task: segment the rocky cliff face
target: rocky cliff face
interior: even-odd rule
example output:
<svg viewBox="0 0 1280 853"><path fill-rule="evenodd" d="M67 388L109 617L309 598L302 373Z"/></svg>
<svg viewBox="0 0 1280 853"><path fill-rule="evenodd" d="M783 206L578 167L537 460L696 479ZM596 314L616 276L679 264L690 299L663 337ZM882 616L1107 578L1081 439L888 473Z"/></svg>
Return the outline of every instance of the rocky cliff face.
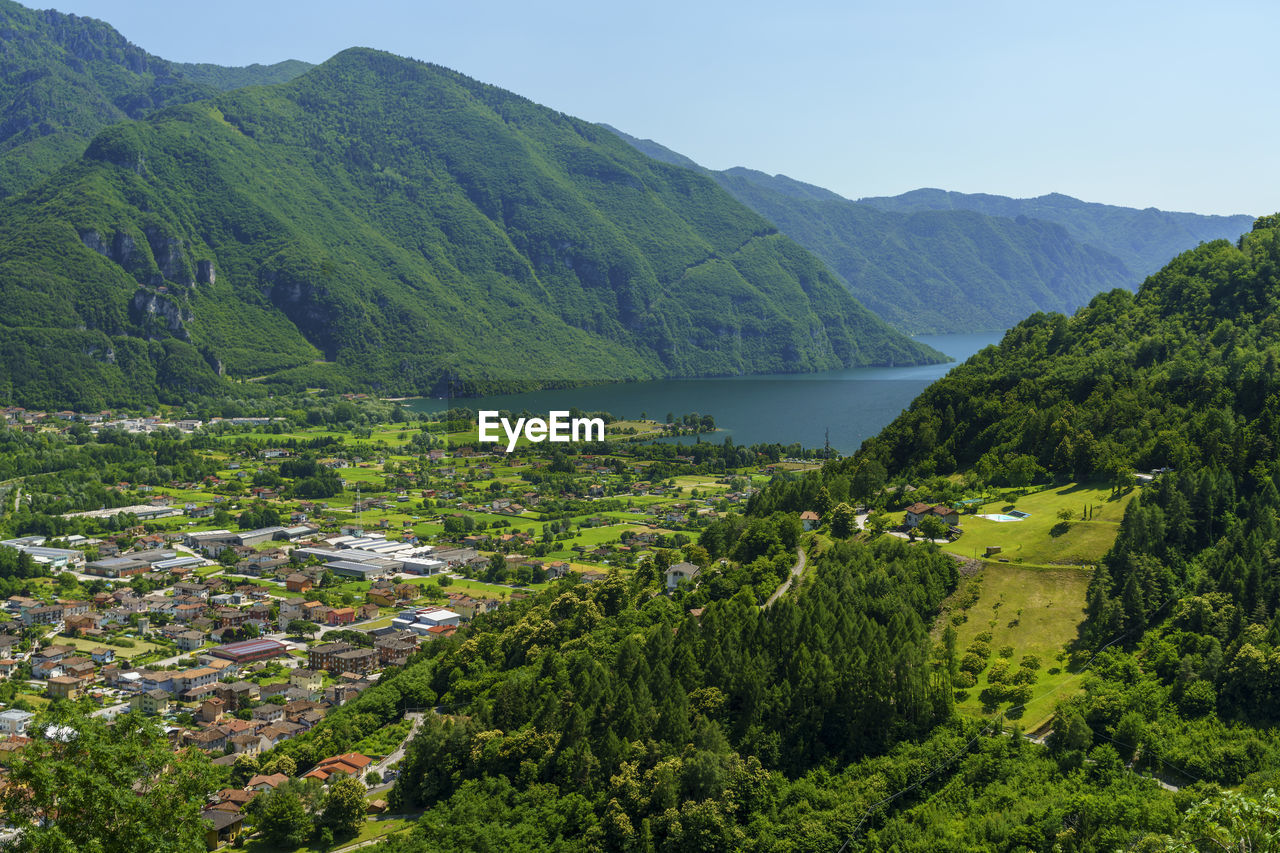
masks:
<svg viewBox="0 0 1280 853"><path fill-rule="evenodd" d="M167 336L160 333L163 328L170 335L186 341L190 340L184 323L190 319L190 313L169 297L141 287L130 301L130 318L142 328L146 337L153 339Z"/></svg>
<svg viewBox="0 0 1280 853"><path fill-rule="evenodd" d="M165 234L158 226L148 226L144 231L156 265L164 281L190 286L195 282L185 252L185 243L181 238ZM163 281L154 281L156 285Z"/></svg>

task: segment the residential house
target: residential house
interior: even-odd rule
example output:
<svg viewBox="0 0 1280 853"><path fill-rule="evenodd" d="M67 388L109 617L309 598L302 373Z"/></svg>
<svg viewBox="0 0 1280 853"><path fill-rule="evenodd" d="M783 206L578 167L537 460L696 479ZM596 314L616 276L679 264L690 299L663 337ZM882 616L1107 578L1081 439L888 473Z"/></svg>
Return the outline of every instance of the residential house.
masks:
<svg viewBox="0 0 1280 853"><path fill-rule="evenodd" d="M206 635L202 632L191 630L187 630L177 634L174 639L179 649L188 652L195 651L201 648L204 644L206 640Z"/></svg>
<svg viewBox="0 0 1280 853"><path fill-rule="evenodd" d="M918 502L907 508L905 520L908 527L913 529L917 527L922 519L931 515L939 518L953 528L959 524L959 514L957 510L944 504L940 504L932 506Z"/></svg>
<svg viewBox="0 0 1280 853"><path fill-rule="evenodd" d="M680 562L669 567L665 572L666 586L668 590L674 590L682 583L691 583L700 573L699 567L689 562Z"/></svg>
<svg viewBox="0 0 1280 853"><path fill-rule="evenodd" d="M300 573L295 573L286 576L286 589L290 592L306 592L312 589L314 585L311 579L305 575Z"/></svg>
<svg viewBox="0 0 1280 853"><path fill-rule="evenodd" d="M0 713L0 734L25 736L29 724L35 715L31 712L13 708L9 708Z"/></svg>
<svg viewBox="0 0 1280 853"><path fill-rule="evenodd" d="M79 697L79 692L82 686L82 679L74 676L60 675L49 679L47 691L49 696L53 698L60 698L68 700L74 700Z"/></svg>
<svg viewBox="0 0 1280 853"><path fill-rule="evenodd" d="M348 776L358 779L362 779L364 774L373 762L370 758L359 753L348 753L323 760L317 766L301 777L302 779L315 778L327 785L333 779Z"/></svg>
<svg viewBox="0 0 1280 853"><path fill-rule="evenodd" d="M214 808L202 810L202 818L206 821L205 838L207 851L213 851L227 845L235 843L243 831L244 817L241 813Z"/></svg>
<svg viewBox="0 0 1280 853"><path fill-rule="evenodd" d="M168 712L171 696L163 690L153 689L136 694L131 698L130 703L132 709L148 715L160 715Z"/></svg>
<svg viewBox="0 0 1280 853"><path fill-rule="evenodd" d="M291 671L289 678L289 684L312 693L317 693L323 688L323 678L320 671L302 668Z"/></svg>
<svg viewBox="0 0 1280 853"><path fill-rule="evenodd" d="M24 610L21 615L20 620L24 626L29 626L45 624L55 624L62 620L63 608L58 605L46 605L33 607Z"/></svg>
<svg viewBox="0 0 1280 853"><path fill-rule="evenodd" d="M228 711L238 709L248 702L258 700L261 695L259 686L255 683L244 681L240 681L230 684L217 684L215 695L225 703Z"/></svg>
<svg viewBox="0 0 1280 853"><path fill-rule="evenodd" d="M251 713L251 719L269 724L284 720L284 710L282 706L272 703L266 703L253 709Z"/></svg>
<svg viewBox="0 0 1280 853"><path fill-rule="evenodd" d="M392 636L385 640L379 640L376 644L380 666L403 666L417 648L417 640L411 635L407 637Z"/></svg>
<svg viewBox="0 0 1280 853"><path fill-rule="evenodd" d="M378 660L378 653L373 649L354 649L349 651L339 653L334 655L335 667L331 672L346 673L352 673L363 675L372 672L377 668Z"/></svg>
<svg viewBox="0 0 1280 853"><path fill-rule="evenodd" d="M236 754L257 755L266 750L271 748L272 744L268 742L264 743L264 739L259 734L246 732L232 736L228 741Z"/></svg>
<svg viewBox="0 0 1280 853"><path fill-rule="evenodd" d="M261 793L266 791L273 790L288 780L288 776L282 773L253 776L249 781L246 787L251 790Z"/></svg>
<svg viewBox="0 0 1280 853"><path fill-rule="evenodd" d="M81 634L99 629L103 618L98 614L89 613L64 617L64 630L69 635Z"/></svg>
<svg viewBox="0 0 1280 853"><path fill-rule="evenodd" d="M330 611L327 617L327 624L332 626L350 624L354 622L356 617L356 612L354 608L350 607L340 607Z"/></svg>
<svg viewBox="0 0 1280 853"><path fill-rule="evenodd" d="M200 721L206 723L216 723L221 720L226 709L227 703L222 699L216 696L211 696L203 701L196 717Z"/></svg>

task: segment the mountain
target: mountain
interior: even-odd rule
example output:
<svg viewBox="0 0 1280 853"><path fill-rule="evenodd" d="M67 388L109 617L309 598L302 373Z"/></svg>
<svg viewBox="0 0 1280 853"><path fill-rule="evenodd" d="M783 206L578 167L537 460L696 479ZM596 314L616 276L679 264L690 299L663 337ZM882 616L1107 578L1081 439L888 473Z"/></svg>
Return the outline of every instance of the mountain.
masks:
<svg viewBox="0 0 1280 853"><path fill-rule="evenodd" d="M926 189L890 199L849 200L821 187L744 168L713 172L660 144L608 128L650 157L702 172L820 258L840 276L858 300L895 327L911 333L960 332L1008 328L1035 311L1070 312L1087 303L1094 294L1118 287L1132 289L1172 256L1203 241L1237 236L1249 227L1250 217L1216 217L1095 205L1056 195L1025 204L995 196L969 196Z"/></svg>
<svg viewBox="0 0 1280 853"><path fill-rule="evenodd" d="M1037 470L1069 479L1118 478L1128 471L1160 468L1199 471L1220 467L1259 478L1275 464L1274 438L1280 428L1280 383L1276 369L1280 356L1280 291L1276 287L1276 271L1280 266L1280 218L1264 216L1236 245L1221 239L1182 253L1144 283L1135 295L1121 289L1100 295L1073 316L1035 314L1008 332L999 346L983 350L930 387L905 412L860 451L892 471L919 475L971 469L979 479L1001 482Z"/></svg>
<svg viewBox="0 0 1280 853"><path fill-rule="evenodd" d="M316 386L400 393L428 393L455 379L471 390L528 388L593 381L818 370L855 365L940 361L945 357L896 333L859 305L821 263L703 176L648 159L606 131L448 70L366 49L351 49L283 85L240 89L103 130L80 159L0 209L0 383L2 398L86 408L172 399L226 388L220 374L295 389Z"/></svg>
<svg viewBox="0 0 1280 853"><path fill-rule="evenodd" d="M215 89L183 77L173 64L138 49L103 21L51 11L33 11L9 0L0 0L0 151L0 198L21 191L80 154L92 135L108 125L129 118L139 118L167 105L189 102L215 94Z"/></svg>
<svg viewBox="0 0 1280 853"><path fill-rule="evenodd" d="M1037 310L1071 311L1101 290L1130 285L1132 276L1120 260L1104 251L1081 245L1061 226L1041 221L1013 220L964 211L900 213L859 204L821 187L740 167L722 171L709 170L651 140L643 140L609 128L650 157L707 174L740 201L777 225L780 230L825 261L859 301L893 326L908 333L961 332L1007 328Z"/></svg>
<svg viewBox="0 0 1280 853"><path fill-rule="evenodd" d="M254 85L270 85L287 82L310 70L315 65L299 60L285 60L271 65L253 64L247 66L231 67L207 63L174 63L173 66L183 78L224 91Z"/></svg>
<svg viewBox="0 0 1280 853"><path fill-rule="evenodd" d="M986 194L967 194L936 189L921 189L892 197L872 197L860 199L859 203L889 211L906 212L964 210L1013 219L1025 217L1061 224L1079 242L1099 248L1120 258L1135 276L1135 283L1160 269L1175 255L1200 243L1220 239L1234 239L1251 228L1253 217L1248 215L1220 216L1164 211L1153 208L1140 209L1086 202L1058 193L1027 199L1018 199Z"/></svg>
<svg viewBox="0 0 1280 853"><path fill-rule="evenodd" d="M50 10L34 11L9 0L0 0L0 198L21 192L81 155L93 134L121 120L143 118L164 107L210 97L222 89L287 81L311 66L293 59L270 66L255 65L242 68L171 63L132 44L106 22Z"/></svg>
<svg viewBox="0 0 1280 853"><path fill-rule="evenodd" d="M857 299L895 327L912 332L958 332L1007 328L1037 310L1070 311L1087 302L1097 291L1129 285L1127 270L1115 257L1074 241L1062 226L1035 220L1016 221L964 211L900 214L877 211L788 178L737 168L720 173L715 179L736 198L776 224L780 230L820 257L845 281Z"/></svg>

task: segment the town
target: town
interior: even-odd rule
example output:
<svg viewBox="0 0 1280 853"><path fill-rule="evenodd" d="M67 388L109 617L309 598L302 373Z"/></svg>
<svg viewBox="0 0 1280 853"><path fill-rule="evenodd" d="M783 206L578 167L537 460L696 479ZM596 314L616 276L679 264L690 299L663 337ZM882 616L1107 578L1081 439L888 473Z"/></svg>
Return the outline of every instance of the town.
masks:
<svg viewBox="0 0 1280 853"><path fill-rule="evenodd" d="M0 754L30 743L40 711L70 706L109 722L131 711L160 721L173 749L199 748L240 784L219 793L207 808L211 848L239 837L247 800L291 777L326 781L347 774L367 785L370 814L381 811L410 727L395 726L283 775L278 769L272 750L314 729L334 710L350 704L430 643L448 640L474 620L570 576L589 583L660 557L668 589L693 587L701 567L675 557L705 526L742 509L759 487L779 472L814 469L814 461L740 451L742 467L710 474L696 462L697 448L635 444L636 453L574 453L583 446L540 451L523 441L517 452L479 442L471 414L379 424L371 430L300 426L272 417L197 418L39 413L12 408L0 412L12 437L182 446L190 479L166 479L148 465L104 487L99 498L110 505L31 516L32 500L54 510L68 505L18 476L0 486L0 503L21 534L0 541L0 557L21 589L5 599L0 615ZM709 429L709 419L697 416L656 422L611 422L610 439Z"/></svg>

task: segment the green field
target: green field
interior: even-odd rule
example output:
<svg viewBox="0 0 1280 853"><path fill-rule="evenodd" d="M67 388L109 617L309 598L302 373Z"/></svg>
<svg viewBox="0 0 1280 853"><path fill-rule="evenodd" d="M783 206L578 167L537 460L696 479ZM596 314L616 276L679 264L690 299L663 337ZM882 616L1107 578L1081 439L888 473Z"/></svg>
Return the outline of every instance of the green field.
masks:
<svg viewBox="0 0 1280 853"><path fill-rule="evenodd" d="M95 648L103 647L113 650L117 659L130 659L154 652L161 652L176 653L178 650L137 639L133 639L135 646L131 648L120 647L104 641L78 637L74 638L59 636L54 641L59 644L75 646L79 650L86 653Z"/></svg>
<svg viewBox="0 0 1280 853"><path fill-rule="evenodd" d="M1033 686L1033 699L1027 704L1019 723L1029 731L1050 717L1056 701L1079 688L1079 678L1066 671L1058 656L1065 646L1076 638L1078 626L1082 619L1091 570L1065 567L1050 569L988 563L980 574L981 592L977 602L966 611L967 619L956 627L958 652L962 654L979 633L991 632L991 663L998 659L1001 648L1012 647L1011 659L1015 668L1023 655L1034 654L1040 658L1039 678ZM979 674L976 686L957 693L965 697L956 706L962 713L981 715L983 711L979 695L989 685L990 664ZM968 581L962 578L959 586L962 591Z"/></svg>
<svg viewBox="0 0 1280 853"><path fill-rule="evenodd" d="M1002 549L998 557L1014 562L1042 566L1095 564L1113 543L1126 506L1134 494L1130 492L1112 500L1109 488L1073 484L1057 487L1015 499L1000 498L984 504L976 513L989 514L1006 512L1011 507L1031 515L1018 522L998 522L967 514L959 517L963 535L946 549L962 557L982 557L987 546L998 546ZM1064 508L1072 513L1071 521L1063 522L1057 515ZM1093 508L1092 520L1081 520L1088 506Z"/></svg>

